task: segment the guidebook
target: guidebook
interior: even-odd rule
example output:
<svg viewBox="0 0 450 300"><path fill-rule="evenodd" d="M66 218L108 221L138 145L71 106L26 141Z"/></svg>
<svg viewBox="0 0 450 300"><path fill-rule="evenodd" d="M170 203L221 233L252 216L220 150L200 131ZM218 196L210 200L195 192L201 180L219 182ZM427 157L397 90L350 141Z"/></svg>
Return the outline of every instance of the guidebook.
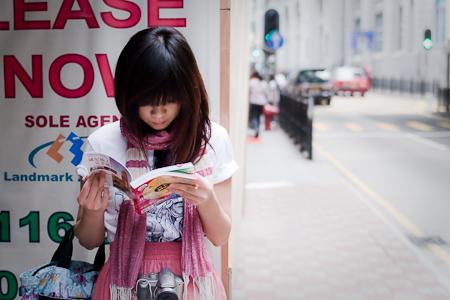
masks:
<svg viewBox="0 0 450 300"><path fill-rule="evenodd" d="M143 214L170 198L171 193L166 189L173 183L178 183L191 185L195 186L197 182L194 173L195 169L192 163L178 164L152 170L135 179L133 179L128 169L111 157L102 153L96 152L85 152L83 156L84 165L88 169L86 170L90 175L104 171L106 174L106 179L105 186L113 186L124 192L128 197L134 201L138 213Z"/></svg>

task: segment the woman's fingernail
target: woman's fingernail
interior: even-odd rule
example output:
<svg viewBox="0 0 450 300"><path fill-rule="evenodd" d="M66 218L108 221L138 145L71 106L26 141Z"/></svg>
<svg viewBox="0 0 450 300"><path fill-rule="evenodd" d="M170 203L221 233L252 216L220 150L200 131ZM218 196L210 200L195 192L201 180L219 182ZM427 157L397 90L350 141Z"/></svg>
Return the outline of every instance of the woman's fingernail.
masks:
<svg viewBox="0 0 450 300"><path fill-rule="evenodd" d="M200 181L200 178L196 178L197 183L201 182Z"/></svg>

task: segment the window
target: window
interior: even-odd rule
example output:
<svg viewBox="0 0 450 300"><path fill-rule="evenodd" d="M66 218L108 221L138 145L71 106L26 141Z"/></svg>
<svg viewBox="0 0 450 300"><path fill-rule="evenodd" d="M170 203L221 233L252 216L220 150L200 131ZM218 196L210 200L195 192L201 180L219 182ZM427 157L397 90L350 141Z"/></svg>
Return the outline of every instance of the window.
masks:
<svg viewBox="0 0 450 300"><path fill-rule="evenodd" d="M414 21L413 17L414 11L414 4L413 0L410 0L410 5L409 22L409 44L407 48L411 51L415 48L413 47L415 39L414 38Z"/></svg>
<svg viewBox="0 0 450 300"><path fill-rule="evenodd" d="M359 44L358 46L358 41L360 37L361 23L360 19L356 19L358 20L355 20L354 29L354 37L353 37L355 45L353 46L356 54L360 53Z"/></svg>
<svg viewBox="0 0 450 300"><path fill-rule="evenodd" d="M367 78L367 77L363 69L358 68L340 67L341 68L334 69L332 77L336 78L341 81L350 81L354 79L356 77Z"/></svg>
<svg viewBox="0 0 450 300"><path fill-rule="evenodd" d="M285 8L285 18L286 24L290 24L289 23L289 8L287 5ZM288 26L290 25L286 25Z"/></svg>
<svg viewBox="0 0 450 300"><path fill-rule="evenodd" d="M398 45L397 43L398 49L402 49L403 30L403 11L401 7L399 8L398 29Z"/></svg>
<svg viewBox="0 0 450 300"><path fill-rule="evenodd" d="M376 15L375 30L375 51L382 51L383 29L383 17L382 13Z"/></svg>
<svg viewBox="0 0 450 300"><path fill-rule="evenodd" d="M360 19L357 19L355 22L355 31L359 32L361 28L361 23Z"/></svg>
<svg viewBox="0 0 450 300"><path fill-rule="evenodd" d="M436 43L444 43L445 41L445 0L436 0L436 37L435 39Z"/></svg>
<svg viewBox="0 0 450 300"><path fill-rule="evenodd" d="M328 70L304 70L299 73L298 82L303 83L318 83L327 82L330 80L331 74Z"/></svg>

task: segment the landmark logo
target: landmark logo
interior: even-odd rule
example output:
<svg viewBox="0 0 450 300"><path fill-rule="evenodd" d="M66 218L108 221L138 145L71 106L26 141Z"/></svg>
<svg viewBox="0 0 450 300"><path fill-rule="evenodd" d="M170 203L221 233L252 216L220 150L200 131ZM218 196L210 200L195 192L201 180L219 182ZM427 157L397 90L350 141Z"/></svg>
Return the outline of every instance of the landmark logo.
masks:
<svg viewBox="0 0 450 300"><path fill-rule="evenodd" d="M78 137L75 133L71 132L67 138L64 135L60 134L58 136L55 140L44 144L34 149L29 155L28 160L31 165L35 168L37 168L34 163L34 158L38 152L48 147L50 147L46 153L48 156L58 163L60 163L64 157L60 152L59 152L64 143L68 142L73 143L69 150L74 156L71 162L76 167L81 161L83 155L83 151L81 149L84 143L81 139L85 139L88 137Z"/></svg>

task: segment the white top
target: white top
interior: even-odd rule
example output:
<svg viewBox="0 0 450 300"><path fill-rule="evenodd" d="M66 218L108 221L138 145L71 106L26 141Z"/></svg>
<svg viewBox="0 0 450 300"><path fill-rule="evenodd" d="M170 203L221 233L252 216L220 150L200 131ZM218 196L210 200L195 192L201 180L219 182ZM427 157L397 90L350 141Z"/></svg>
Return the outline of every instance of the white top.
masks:
<svg viewBox="0 0 450 300"><path fill-rule="evenodd" d="M147 215L147 242L163 241L162 242L180 240L182 231L183 205L181 197L176 197L164 202L152 210ZM214 184L220 183L231 177L238 168L234 158L232 146L226 129L217 123L211 122L211 139L206 149L211 159L212 175ZM122 135L120 129L120 121L105 125L94 132L88 137L85 152L94 151L101 152L110 156L124 165L126 164L127 141ZM108 241L113 243L116 231L119 207L123 200L123 192L113 187L108 187L110 196L107 209L104 215ZM86 171L83 167L77 166L76 169L78 175L82 177L86 175ZM149 150L148 155L149 161L153 162L153 150Z"/></svg>
<svg viewBox="0 0 450 300"><path fill-rule="evenodd" d="M251 78L249 82L249 102L252 104L260 105L264 105L268 103L268 84L266 81L258 79L259 78Z"/></svg>
<svg viewBox="0 0 450 300"><path fill-rule="evenodd" d="M268 84L269 86L269 101L273 103L273 104L277 104L279 102L278 98L279 98L278 92L278 88L277 83L275 80L270 80Z"/></svg>
<svg viewBox="0 0 450 300"><path fill-rule="evenodd" d="M282 73L278 73L275 75L275 79L277 84L280 89L283 89L286 85L287 81L285 75Z"/></svg>

